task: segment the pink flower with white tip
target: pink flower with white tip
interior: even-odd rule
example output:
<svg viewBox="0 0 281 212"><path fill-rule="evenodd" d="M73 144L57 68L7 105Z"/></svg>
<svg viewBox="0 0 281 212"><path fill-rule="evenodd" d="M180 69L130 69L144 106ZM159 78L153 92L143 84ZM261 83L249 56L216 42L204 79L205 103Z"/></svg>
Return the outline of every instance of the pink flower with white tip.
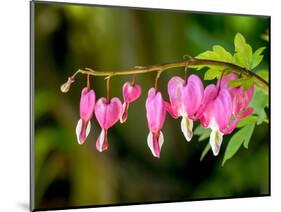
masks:
<svg viewBox="0 0 281 212"><path fill-rule="evenodd" d="M168 92L170 100L172 110L166 109L173 112L170 112L173 117L177 118L181 116L182 118L181 125L181 129L187 141L190 141L193 135L192 128L193 130L193 121L197 120L198 116L197 114L202 102L203 98L204 89L203 84L199 77L195 75L190 75L186 82L179 77L173 77L168 83Z"/></svg>
<svg viewBox="0 0 281 212"><path fill-rule="evenodd" d="M199 112L200 120L203 127L211 128L212 131L210 137L210 144L214 155L218 155L222 141L223 135L231 133L235 128L239 120L248 116L253 112L253 108L247 107L253 97L254 87L252 86L244 92L242 86L236 87L229 87L227 83L231 80L234 80L238 78L236 74L231 73L219 80L216 86L212 84L206 87L204 94L203 102Z"/></svg>
<svg viewBox="0 0 281 212"><path fill-rule="evenodd" d="M207 86L204 93L204 112L201 114L200 119L202 126L206 128L206 127L211 129L210 140L210 144L214 155L217 156L219 153L223 138L223 135L231 133L235 128L239 120L236 117L233 121L232 113L233 109L232 97L228 89L224 88L219 88L212 84Z"/></svg>
<svg viewBox="0 0 281 212"><path fill-rule="evenodd" d="M118 122L119 119L122 111L122 104L119 98L113 97L110 101L103 97L99 99L96 103L95 110L95 115L98 122L102 130L97 140L96 145L96 149L100 152L104 151L104 150L108 149L108 139L107 137L108 133L108 129Z"/></svg>
<svg viewBox="0 0 281 212"><path fill-rule="evenodd" d="M149 130L150 131L147 139L147 143L154 157L155 157L159 158L162 145L163 145L164 139L163 133L161 131L162 128L165 120L166 115L166 111L164 101L162 97L162 94L154 88L152 88L148 91L148 95L146 101L146 114Z"/></svg>
<svg viewBox="0 0 281 212"><path fill-rule="evenodd" d="M220 86L220 88L226 88L229 90L232 97L233 103L233 112L234 116L240 119L244 118L248 116L253 112L253 108L251 107L247 107L252 99L254 92L254 87L253 85L248 88L248 89L244 91L242 87L243 86L235 87L228 87L228 84L230 80L234 80L238 78L237 74L233 73L231 73L226 76L225 76L220 80L218 81L217 86Z"/></svg>
<svg viewBox="0 0 281 212"><path fill-rule="evenodd" d="M82 90L80 102L80 117L81 117L77 124L76 128L76 132L77 140L79 144L83 144L85 141L90 131L91 126L91 122L90 121L92 117L94 111L95 105L95 93L93 90L86 87Z"/></svg>
<svg viewBox="0 0 281 212"><path fill-rule="evenodd" d="M141 87L137 84L129 82L126 82L123 86L122 90L123 96L124 101L122 109L122 114L120 117L120 122L123 123L127 120L129 105L132 102L136 100L140 97L141 93Z"/></svg>

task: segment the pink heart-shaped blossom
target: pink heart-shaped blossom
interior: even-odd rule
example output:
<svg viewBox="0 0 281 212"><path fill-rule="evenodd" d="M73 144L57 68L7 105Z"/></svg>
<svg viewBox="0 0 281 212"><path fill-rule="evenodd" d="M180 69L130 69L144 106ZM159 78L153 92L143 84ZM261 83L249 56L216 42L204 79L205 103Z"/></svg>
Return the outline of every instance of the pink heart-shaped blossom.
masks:
<svg viewBox="0 0 281 212"><path fill-rule="evenodd" d="M114 97L109 101L105 98L104 97L99 99L96 103L95 110L95 115L98 122L102 130L100 134L96 143L96 147L99 152L103 151L107 149L108 147L108 140L107 135L108 129L118 122L119 119L122 111L122 104L119 98Z"/></svg>

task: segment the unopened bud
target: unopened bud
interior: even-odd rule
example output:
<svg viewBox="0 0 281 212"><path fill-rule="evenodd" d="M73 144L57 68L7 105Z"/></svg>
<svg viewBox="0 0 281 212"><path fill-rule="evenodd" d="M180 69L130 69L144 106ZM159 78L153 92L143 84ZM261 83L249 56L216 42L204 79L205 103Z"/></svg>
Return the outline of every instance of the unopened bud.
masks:
<svg viewBox="0 0 281 212"><path fill-rule="evenodd" d="M61 92L66 93L70 90L71 85L74 81L75 80L71 77L69 77L67 82L66 82L63 84L62 84L60 88Z"/></svg>

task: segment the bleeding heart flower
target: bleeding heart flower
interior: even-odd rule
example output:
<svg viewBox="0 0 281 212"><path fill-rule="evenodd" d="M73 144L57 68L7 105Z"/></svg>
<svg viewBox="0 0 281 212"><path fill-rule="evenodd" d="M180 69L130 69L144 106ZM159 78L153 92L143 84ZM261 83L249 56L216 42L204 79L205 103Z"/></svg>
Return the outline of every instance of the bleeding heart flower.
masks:
<svg viewBox="0 0 281 212"><path fill-rule="evenodd" d="M210 143L214 155L218 155L224 134L230 134L235 128L239 120L246 117L252 113L253 108L247 108L248 105L253 97L254 87L252 86L244 92L242 86L236 87L228 87L228 83L230 80L234 80L239 77L234 73L230 73L217 82L217 86L212 84L206 87L202 104L198 112L202 126L205 127L211 128Z"/></svg>
<svg viewBox="0 0 281 212"><path fill-rule="evenodd" d="M170 114L172 117L177 118L181 116L184 112L182 100L182 89L185 83L185 81L181 78L177 76L176 76L172 78L171 78L168 83L168 92L170 101L171 109L166 110L170 113Z"/></svg>
<svg viewBox="0 0 281 212"><path fill-rule="evenodd" d="M76 127L76 133L77 139L79 144L83 144L85 141L90 131L91 126L91 122L90 121L92 117L94 111L95 105L95 92L87 87L82 90L80 102L80 119Z"/></svg>
<svg viewBox="0 0 281 212"><path fill-rule="evenodd" d="M163 98L162 97L161 93L154 88L152 88L148 91L148 95L146 101L146 115L148 123L149 131L150 131L147 139L147 143L154 157L155 157L159 158L162 145L163 145L164 139L163 133L161 131L162 128L165 120L166 114L166 112Z"/></svg>
<svg viewBox="0 0 281 212"><path fill-rule="evenodd" d="M109 101L105 98L104 97L99 99L96 103L95 110L95 115L98 122L102 130L97 140L96 145L96 149L100 152L104 151L104 150L108 149L108 137L107 139L108 129L111 127L119 120L122 110L122 104L119 98L114 97Z"/></svg>
<svg viewBox="0 0 281 212"><path fill-rule="evenodd" d="M248 105L252 99L254 91L254 86L251 86L250 88L245 91L244 92L242 86L235 90L235 93L233 99L233 111L234 115L238 117L240 119L244 118L250 115L253 111L254 110L253 107L249 107L247 108Z"/></svg>
<svg viewBox="0 0 281 212"><path fill-rule="evenodd" d="M224 88L218 88L214 85L210 85L206 87L204 94L203 104L202 108L204 108L204 112L200 114L199 118L203 127L211 128L210 143L214 156L218 155L223 138L223 134L230 134L235 128L239 120L236 117L233 121L232 113L233 109L232 97L228 89Z"/></svg>
<svg viewBox="0 0 281 212"><path fill-rule="evenodd" d="M226 76L225 75L222 79L218 81L217 86L220 86L220 88L227 88L229 91L232 97L233 103L233 112L234 116L240 119L244 118L251 114L253 112L253 108L251 107L247 108L248 105L252 99L254 92L254 87L253 85L248 88L248 89L244 91L242 87L243 86L235 87L228 87L228 84L230 80L234 80L238 78L238 77L235 73L231 73Z"/></svg>
<svg viewBox="0 0 281 212"><path fill-rule="evenodd" d="M190 75L186 83L184 80L179 77L173 77L168 83L168 90L172 111L171 113L169 109L167 109L173 117L178 118L176 117L182 116L181 129L187 141L190 141L193 135L192 131L193 125L193 121L198 119L197 113L201 105L203 98L204 88L202 82L198 76L194 75Z"/></svg>
<svg viewBox="0 0 281 212"><path fill-rule="evenodd" d="M140 97L141 93L141 87L137 84L133 84L130 82L126 82L123 86L122 90L123 92L123 97L124 101L122 109L122 114L120 117L120 122L123 123L127 120L129 105L132 102L136 100Z"/></svg>

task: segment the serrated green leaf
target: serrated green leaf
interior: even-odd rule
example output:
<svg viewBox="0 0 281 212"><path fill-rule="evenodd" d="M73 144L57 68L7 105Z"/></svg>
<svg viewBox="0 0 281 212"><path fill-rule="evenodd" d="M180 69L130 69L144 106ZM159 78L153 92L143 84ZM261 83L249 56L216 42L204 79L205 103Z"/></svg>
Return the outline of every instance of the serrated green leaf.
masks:
<svg viewBox="0 0 281 212"><path fill-rule="evenodd" d="M257 72L256 73L256 74L266 81L268 82L269 74L268 70L262 70Z"/></svg>
<svg viewBox="0 0 281 212"><path fill-rule="evenodd" d="M197 56L196 57L196 58L201 59L209 59L218 61L227 62L233 62L233 60L232 55L221 46L217 45L214 45L212 49L212 51L206 51L202 53Z"/></svg>
<svg viewBox="0 0 281 212"><path fill-rule="evenodd" d="M248 134L246 135L244 140L243 145L247 150L248 148L248 146L251 139L251 137L253 133L255 126L255 124L250 124L249 126L248 124L247 131L248 129Z"/></svg>
<svg viewBox="0 0 281 212"><path fill-rule="evenodd" d="M235 52L233 59L234 57L235 64L241 66L250 70L251 66L252 51L252 47L248 44L247 44L245 39L242 34L238 33L237 33L234 40L234 44L236 53Z"/></svg>
<svg viewBox="0 0 281 212"><path fill-rule="evenodd" d="M255 51L252 56L250 64L250 69L253 69L260 64L263 58L263 55L260 54L267 48L265 47L261 47Z"/></svg>
<svg viewBox="0 0 281 212"><path fill-rule="evenodd" d="M208 142L203 151L200 157L200 161L202 161L211 148L210 144L208 143L210 142Z"/></svg>
<svg viewBox="0 0 281 212"><path fill-rule="evenodd" d="M205 72L204 76L204 80L212 80L218 78L216 79L220 78L221 74L221 71L216 69L211 68Z"/></svg>
<svg viewBox="0 0 281 212"><path fill-rule="evenodd" d="M224 165L226 161L233 157L237 152L243 143L244 141L248 145L250 139L253 132L253 130L251 130L253 127L253 125L248 125L242 128L233 135L227 145L223 160L222 165Z"/></svg>
<svg viewBox="0 0 281 212"><path fill-rule="evenodd" d="M210 135L210 129L208 128L204 128L200 125L194 130L194 134L198 136L199 136L198 141L202 141L209 137Z"/></svg>
<svg viewBox="0 0 281 212"><path fill-rule="evenodd" d="M254 124L257 122L257 117L255 116L249 116L247 117L239 120L239 121L236 127L239 128L243 127L247 125Z"/></svg>
<svg viewBox="0 0 281 212"><path fill-rule="evenodd" d="M206 59L219 61L223 62L227 62L231 63L233 62L233 58L232 55L221 46L217 45L214 45L211 51L209 50L201 53L194 58L201 59ZM219 71L224 69L224 67L213 65L201 65L194 67L198 70L199 70L205 67L216 69L216 71Z"/></svg>
<svg viewBox="0 0 281 212"><path fill-rule="evenodd" d="M223 47L218 45L214 45L213 48L213 52L216 53L217 56L219 61L228 62L232 62L233 60L231 53L230 53L223 48Z"/></svg>

